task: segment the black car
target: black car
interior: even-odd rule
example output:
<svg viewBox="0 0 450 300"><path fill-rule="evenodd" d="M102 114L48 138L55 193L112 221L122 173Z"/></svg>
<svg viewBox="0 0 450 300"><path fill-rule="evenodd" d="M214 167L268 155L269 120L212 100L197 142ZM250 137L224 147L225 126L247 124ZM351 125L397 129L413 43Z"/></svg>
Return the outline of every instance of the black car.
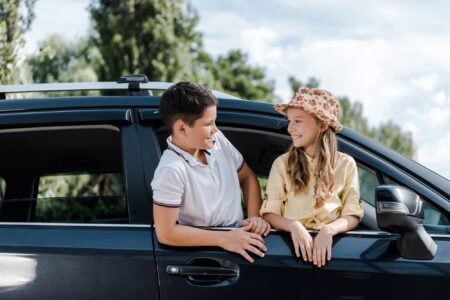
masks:
<svg viewBox="0 0 450 300"><path fill-rule="evenodd" d="M332 260L319 269L295 256L289 234L273 230L265 240L268 250L264 258L256 258L254 263L247 262L240 255L212 247L171 247L160 244L156 239L152 219L152 195L150 184L168 135L159 116L159 96L150 93L167 88L171 84L146 82L138 77L126 77L116 82L0 86L0 261L0 299L298 299L448 299L450 295L450 182L415 162L347 128L338 133L339 149L354 157L358 165L362 202L366 215L357 229L334 237ZM217 125L241 152L264 186L273 160L286 151L290 143L286 120L267 104L236 99L217 93L219 100ZM51 97L39 92L62 91L79 94L73 96ZM100 91L96 97L88 95L90 90ZM113 94L112 90L126 91L126 95Z"/></svg>

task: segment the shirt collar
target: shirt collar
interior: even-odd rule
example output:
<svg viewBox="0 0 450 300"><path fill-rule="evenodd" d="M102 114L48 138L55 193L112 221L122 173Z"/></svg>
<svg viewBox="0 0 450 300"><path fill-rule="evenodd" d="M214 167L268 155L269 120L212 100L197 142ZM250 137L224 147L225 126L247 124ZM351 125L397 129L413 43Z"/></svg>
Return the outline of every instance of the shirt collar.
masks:
<svg viewBox="0 0 450 300"><path fill-rule="evenodd" d="M172 141L172 136L169 136L166 140L166 141L168 145L168 149L173 151L184 160L192 166L203 165L205 165L204 164L200 162L192 155L188 152L175 145ZM214 147L211 149L205 149L204 152L205 152L208 163L208 164L212 164L215 160L213 155L211 154L213 153L216 146L212 146ZM215 138L213 141L214 145L216 143Z"/></svg>

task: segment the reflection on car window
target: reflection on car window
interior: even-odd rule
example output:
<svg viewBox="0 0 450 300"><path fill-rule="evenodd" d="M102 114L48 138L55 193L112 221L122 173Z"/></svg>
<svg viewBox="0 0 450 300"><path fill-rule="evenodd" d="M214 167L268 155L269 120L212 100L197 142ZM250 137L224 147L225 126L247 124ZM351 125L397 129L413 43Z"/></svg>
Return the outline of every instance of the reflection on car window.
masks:
<svg viewBox="0 0 450 300"><path fill-rule="evenodd" d="M5 181L4 179L0 177L0 199L1 201L4 197L5 193L5 188L6 186Z"/></svg>
<svg viewBox="0 0 450 300"><path fill-rule="evenodd" d="M102 223L122 223L127 221L127 211L125 199L123 192L123 178L122 174L116 173L106 173L102 174L85 174L57 175L41 177L39 181L39 190L36 205L36 209L34 221L39 222L79 222Z"/></svg>
<svg viewBox="0 0 450 300"><path fill-rule="evenodd" d="M368 203L375 208L375 189L380 183L374 170L372 170L363 165L357 164L360 186L360 196L362 200Z"/></svg>

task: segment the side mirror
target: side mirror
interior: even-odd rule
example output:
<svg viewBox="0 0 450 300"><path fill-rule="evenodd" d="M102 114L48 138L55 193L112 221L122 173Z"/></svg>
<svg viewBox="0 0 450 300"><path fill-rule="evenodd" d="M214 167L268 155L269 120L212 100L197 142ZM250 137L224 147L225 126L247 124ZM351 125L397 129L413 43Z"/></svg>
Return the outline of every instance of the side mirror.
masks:
<svg viewBox="0 0 450 300"><path fill-rule="evenodd" d="M390 232L400 234L400 238L397 242L398 249L402 257L409 259L431 259L435 256L437 249L437 245L425 230L423 226L424 212L423 214L422 202L418 195L408 189L398 186L382 185L375 188L376 204L376 210L377 222L380 229Z"/></svg>

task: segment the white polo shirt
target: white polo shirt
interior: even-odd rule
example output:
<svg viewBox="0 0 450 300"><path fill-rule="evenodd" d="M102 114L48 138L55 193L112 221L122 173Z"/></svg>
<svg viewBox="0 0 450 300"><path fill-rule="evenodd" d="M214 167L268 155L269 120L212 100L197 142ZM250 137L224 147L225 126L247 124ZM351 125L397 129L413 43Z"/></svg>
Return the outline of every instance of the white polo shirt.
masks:
<svg viewBox="0 0 450 300"><path fill-rule="evenodd" d="M217 226L238 227L243 219L238 172L244 162L242 155L228 140L220 130L214 134L214 144L213 148L206 150L205 154L208 164L204 164L196 160L192 155L176 146L171 141L171 137L167 138L168 149L164 151L151 183L153 191L153 204L169 207L176 207L180 208L178 223L188 225L206 227Z"/></svg>

